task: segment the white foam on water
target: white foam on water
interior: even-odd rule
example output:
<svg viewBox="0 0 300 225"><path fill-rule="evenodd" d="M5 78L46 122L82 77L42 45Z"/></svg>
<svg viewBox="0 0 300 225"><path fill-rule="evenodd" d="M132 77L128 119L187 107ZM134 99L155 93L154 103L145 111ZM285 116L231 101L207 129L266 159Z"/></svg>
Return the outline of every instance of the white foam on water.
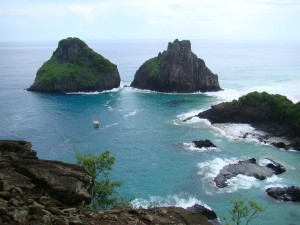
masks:
<svg viewBox="0 0 300 225"><path fill-rule="evenodd" d="M212 180L218 175L220 171L224 166L238 162L239 161L235 158L227 159L226 157L225 159L219 158L214 158L213 160L202 162L197 164L198 171L197 174L202 176L203 177L207 180L215 182Z"/></svg>
<svg viewBox="0 0 300 225"><path fill-rule="evenodd" d="M106 127L106 128L118 125L118 123L114 123L112 124L104 126Z"/></svg>
<svg viewBox="0 0 300 225"><path fill-rule="evenodd" d="M128 86L127 85L126 90L133 92L142 93L160 93L156 91L152 91L147 89L140 89Z"/></svg>
<svg viewBox="0 0 300 225"><path fill-rule="evenodd" d="M233 89L224 89L223 91L213 92L206 92L205 95L212 97L214 97L218 99L216 103L216 104L221 102L228 101L236 100L243 95L248 93L245 91L241 91Z"/></svg>
<svg viewBox="0 0 300 225"><path fill-rule="evenodd" d="M259 180L256 179L256 178L244 175L239 174L237 176L227 180L228 186L224 188L223 188L222 192L225 191L223 192L231 193L241 189L249 189L253 187L259 187L260 185Z"/></svg>
<svg viewBox="0 0 300 225"><path fill-rule="evenodd" d="M214 129L216 131L223 136L224 136L231 140L243 140L259 142L259 139L265 135L265 133L257 130L250 125L248 124L244 124L226 123L221 123L217 124L213 124L212 126Z"/></svg>
<svg viewBox="0 0 300 225"><path fill-rule="evenodd" d="M268 183L279 183L283 182L283 179L280 177L276 175L272 175L271 177L266 178L265 182Z"/></svg>
<svg viewBox="0 0 300 225"><path fill-rule="evenodd" d="M207 147L209 148L204 147L200 148L196 147L196 145L192 142L185 142L184 144L183 142L184 149L192 151L203 152L205 152L215 150L219 150L218 148L214 147Z"/></svg>
<svg viewBox="0 0 300 225"><path fill-rule="evenodd" d="M128 117L136 115L137 111L135 111L137 110L133 111L128 114L124 115L124 118L128 118Z"/></svg>
<svg viewBox="0 0 300 225"><path fill-rule="evenodd" d="M287 187L287 185L281 184L270 184L265 186L261 189L265 190L272 187L278 187L282 188Z"/></svg>
<svg viewBox="0 0 300 225"><path fill-rule="evenodd" d="M120 87L116 88L114 88L110 90L100 91L102 92L97 91L93 92L66 92L66 94L73 95L96 95L106 93L117 92L122 88Z"/></svg>
<svg viewBox="0 0 300 225"><path fill-rule="evenodd" d="M191 196L187 198L183 198L176 196L178 195L174 195L172 196L163 197L159 196L152 196L148 199L137 198L132 201L131 204L133 208L138 208L140 207L145 208L158 207L162 207L175 206L185 208L190 207L196 204L202 205L209 209L211 209L210 207L205 204L201 201Z"/></svg>
<svg viewBox="0 0 300 225"><path fill-rule="evenodd" d="M204 109L201 110L195 110L185 113L183 113L179 115L177 115L176 119L173 120L173 124L176 125L196 124L198 124L196 123L202 124L207 127L209 127L211 126L211 122L210 124L209 120L200 118L197 116L200 112L204 111Z"/></svg>
<svg viewBox="0 0 300 225"><path fill-rule="evenodd" d="M271 163L272 164L274 163L270 160L266 158L261 158L263 159L259 159L257 163L262 166L266 166L266 165Z"/></svg>

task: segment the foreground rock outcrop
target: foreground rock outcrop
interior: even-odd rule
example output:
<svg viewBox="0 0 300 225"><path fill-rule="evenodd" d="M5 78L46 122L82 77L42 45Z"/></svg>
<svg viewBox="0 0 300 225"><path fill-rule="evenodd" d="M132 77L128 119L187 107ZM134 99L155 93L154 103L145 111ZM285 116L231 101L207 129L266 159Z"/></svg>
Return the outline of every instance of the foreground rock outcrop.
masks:
<svg viewBox="0 0 300 225"><path fill-rule="evenodd" d="M141 225L152 224L187 224L192 225L196 224L209 225L213 224L208 220L216 220L214 212L196 205L197 211L192 211L177 207L162 207L147 209L132 209L130 207L116 210L100 211L89 211L86 206L91 202L91 178L84 169L76 165L55 161L38 159L35 151L31 149L31 143L23 141L0 141L0 224L23 224L42 225L46 224L69 225L93 224L114 225L137 224Z"/></svg>
<svg viewBox="0 0 300 225"><path fill-rule="evenodd" d="M240 97L238 101L226 102L211 106L211 109L202 112L198 114L199 117L208 119L212 123L247 123L260 130L265 131L268 135L262 139L266 140L274 136L282 138L287 143L270 141L276 147L281 147L286 149L293 148L300 150L300 103L295 104L284 96L269 94L265 92L261 93L253 92L241 97Z"/></svg>
<svg viewBox="0 0 300 225"><path fill-rule="evenodd" d="M281 165L269 159L267 160L271 161L265 166L258 165L255 158L254 158L249 159L244 161L240 161L234 164L230 164L223 167L219 173L214 179L215 182L217 187L222 188L226 187L228 185L227 182L228 179L235 177L240 174L243 175L254 177L260 180L263 180L275 174L280 174L284 172L285 172L285 168Z"/></svg>
<svg viewBox="0 0 300 225"><path fill-rule="evenodd" d="M162 92L175 92L188 93L202 91L200 92L213 91L217 91L221 90L219 85L218 76L212 73L206 66L204 61L196 56L191 50L191 44L189 40L179 41L177 39L172 43L168 43L168 49L162 53L159 53L157 57L147 60L138 70L131 85L133 87L141 89L147 89Z"/></svg>
<svg viewBox="0 0 300 225"><path fill-rule="evenodd" d="M288 187L273 187L266 189L267 194L272 197L278 200L285 201L287 201L300 202L300 186L292 186Z"/></svg>
<svg viewBox="0 0 300 225"><path fill-rule="evenodd" d="M115 65L101 55L96 53L81 40L77 38L68 38L60 41L57 48L50 59L43 64L41 68L37 72L36 77L33 85L28 89L29 91L50 92L88 92L110 90L120 86L120 76L116 65Z"/></svg>

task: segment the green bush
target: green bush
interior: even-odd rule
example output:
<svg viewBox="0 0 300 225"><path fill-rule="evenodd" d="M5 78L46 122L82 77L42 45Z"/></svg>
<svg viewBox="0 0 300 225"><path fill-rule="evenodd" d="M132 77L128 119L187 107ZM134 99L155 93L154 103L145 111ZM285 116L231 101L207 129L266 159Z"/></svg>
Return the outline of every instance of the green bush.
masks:
<svg viewBox="0 0 300 225"><path fill-rule="evenodd" d="M98 156L95 156L91 154L82 154L75 150L75 156L77 160L77 164L85 168L92 178L92 182L93 186L92 191L92 208L97 209L108 209L121 207L129 205L130 200L120 196L115 188L122 186L122 182L118 181L111 181L109 177L109 173L112 169L112 167L115 161L115 157L109 155L109 151L104 152Z"/></svg>
<svg viewBox="0 0 300 225"><path fill-rule="evenodd" d="M273 120L277 121L286 122L291 122L298 121L299 118L300 120L300 108L299 103L295 104L286 97L278 94L269 94L266 92L258 93L260 92L252 92L248 94L239 98L239 101L240 107L247 106L251 106L256 108L263 113L272 113L269 115Z"/></svg>
<svg viewBox="0 0 300 225"><path fill-rule="evenodd" d="M228 220L226 217L223 217L223 221L224 220L226 225L240 225L244 224L247 225L253 220L259 217L260 216L259 214L265 211L265 209L254 201L238 199L233 199L232 201L231 199L232 209L228 210L230 217Z"/></svg>

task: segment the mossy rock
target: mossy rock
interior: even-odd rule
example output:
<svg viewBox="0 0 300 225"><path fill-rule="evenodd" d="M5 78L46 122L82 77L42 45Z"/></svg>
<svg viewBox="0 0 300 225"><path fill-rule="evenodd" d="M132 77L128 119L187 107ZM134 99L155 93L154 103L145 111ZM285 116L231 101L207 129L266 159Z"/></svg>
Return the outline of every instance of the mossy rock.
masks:
<svg viewBox="0 0 300 225"><path fill-rule="evenodd" d="M27 90L31 91L52 92L85 92L109 90L120 86L120 78L117 66L112 63L101 55L95 52L87 46L87 44L78 38L68 38L60 41L57 48L50 59L43 64L38 71L33 85Z"/></svg>

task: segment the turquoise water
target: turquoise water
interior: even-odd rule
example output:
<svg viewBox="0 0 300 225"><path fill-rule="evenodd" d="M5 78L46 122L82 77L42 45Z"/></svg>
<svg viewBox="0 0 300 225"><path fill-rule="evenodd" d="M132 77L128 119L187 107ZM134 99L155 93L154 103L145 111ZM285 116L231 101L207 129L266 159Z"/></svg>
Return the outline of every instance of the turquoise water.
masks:
<svg viewBox="0 0 300 225"><path fill-rule="evenodd" d="M33 82L37 70L45 60L49 58L56 47L56 43L0 43L0 139L22 139L32 142L40 158L62 160L68 162L75 162L73 151L77 149L82 152L98 154L108 149L117 159L112 177L125 182L120 190L123 195L137 198L132 204L146 206L151 202L161 205L176 205L184 207L192 205L196 202L205 204L214 209L220 217L225 214L232 198L249 198L258 202L266 208L266 219L257 220L255 224L297 224L300 219L299 203L278 202L265 195L264 188L271 186L300 185L300 152L280 150L257 142L255 138L244 140L239 138L245 132L252 131L250 126L242 125L234 125L211 126L206 120L194 119L187 123L184 119L221 101L230 100L250 91L256 90L284 94L295 102L300 100L300 43L269 43L263 42L247 43L192 41L192 49L200 57L204 59L208 67L215 73L219 74L220 84L225 90L217 93L175 94L165 94L129 88L120 88L104 93L57 95L27 92L23 90ZM143 62L166 48L167 41L113 42L104 41L87 43L96 51L102 54L118 65L123 84L129 84L133 79L134 73ZM225 164L255 156L263 165L265 156L281 163L288 169L286 173L261 181L244 176L240 176L230 181L230 185L224 189L216 188L212 179ZM217 149L196 149L190 145L192 140L209 139L217 145ZM100 127L96 130L91 123L96 119L100 121Z"/></svg>

